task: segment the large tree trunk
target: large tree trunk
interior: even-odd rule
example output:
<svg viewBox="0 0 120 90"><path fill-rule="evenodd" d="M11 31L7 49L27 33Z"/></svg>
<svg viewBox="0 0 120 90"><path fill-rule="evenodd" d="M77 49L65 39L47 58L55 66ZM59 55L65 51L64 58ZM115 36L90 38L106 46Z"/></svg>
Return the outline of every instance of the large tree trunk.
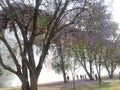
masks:
<svg viewBox="0 0 120 90"><path fill-rule="evenodd" d="M30 90L30 85L28 79L25 79L27 78L22 75L18 75L18 76L21 81L22 85L21 86L21 90Z"/></svg>
<svg viewBox="0 0 120 90"><path fill-rule="evenodd" d="M113 74L110 74L109 77L111 80L113 78Z"/></svg>
<svg viewBox="0 0 120 90"><path fill-rule="evenodd" d="M24 81L26 80L21 81L22 83L21 89L24 90L38 90L37 87L37 79L35 75L32 75L32 77L30 77L30 82L28 81ZM29 85L29 83L30 83L30 84Z"/></svg>
<svg viewBox="0 0 120 90"><path fill-rule="evenodd" d="M88 75L90 78L90 80L94 80L93 76L94 78L94 73L92 65L92 62L89 61L90 69L90 73L88 73Z"/></svg>
<svg viewBox="0 0 120 90"><path fill-rule="evenodd" d="M37 78L35 74L33 74L30 78L30 90L38 90L37 87Z"/></svg>
<svg viewBox="0 0 120 90"><path fill-rule="evenodd" d="M24 80L22 82L22 90L30 90L30 85L28 79L28 73L27 66L25 64L25 60L23 58L22 63L22 69ZM24 53L24 55L25 55L25 54Z"/></svg>
<svg viewBox="0 0 120 90"><path fill-rule="evenodd" d="M29 82L28 81L24 81L23 83L22 81L22 90L30 90Z"/></svg>
<svg viewBox="0 0 120 90"><path fill-rule="evenodd" d="M101 84L102 81L100 73L98 75L99 81Z"/></svg>

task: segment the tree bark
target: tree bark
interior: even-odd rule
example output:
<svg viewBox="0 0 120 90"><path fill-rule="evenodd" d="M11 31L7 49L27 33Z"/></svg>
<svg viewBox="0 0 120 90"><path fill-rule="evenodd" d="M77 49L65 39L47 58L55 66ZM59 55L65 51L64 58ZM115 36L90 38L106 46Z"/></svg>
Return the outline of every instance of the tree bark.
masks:
<svg viewBox="0 0 120 90"><path fill-rule="evenodd" d="M22 79L21 83L22 82L22 85L21 88L22 90L39 90L37 89L37 77L35 75L33 75L30 77L30 84L29 84L29 81L25 80ZM20 79L21 80L21 79Z"/></svg>
<svg viewBox="0 0 120 90"><path fill-rule="evenodd" d="M113 71L109 72L108 71L109 78L112 79L113 77Z"/></svg>
<svg viewBox="0 0 120 90"><path fill-rule="evenodd" d="M98 75L99 83L103 82L102 81L101 76L101 64L98 64L98 69L96 65Z"/></svg>
<svg viewBox="0 0 120 90"><path fill-rule="evenodd" d="M111 80L113 78L113 74L110 74L109 77Z"/></svg>
<svg viewBox="0 0 120 90"><path fill-rule="evenodd" d="M75 77L73 75L73 90L76 90L75 81Z"/></svg>
<svg viewBox="0 0 120 90"><path fill-rule="evenodd" d="M22 81L22 90L30 90L29 82L28 81L24 81L23 83Z"/></svg>
<svg viewBox="0 0 120 90"><path fill-rule="evenodd" d="M89 61L90 67L90 73L88 73L89 75L90 80L94 80L93 76L94 78L94 73L92 65L92 62Z"/></svg>
<svg viewBox="0 0 120 90"><path fill-rule="evenodd" d="M65 83L67 83L66 75L65 70L64 59L63 61L62 50L61 45L58 46L58 51L61 58L61 69L63 74L64 82Z"/></svg>
<svg viewBox="0 0 120 90"><path fill-rule="evenodd" d="M113 78L113 74L116 68L116 65L113 65L113 63L111 63L111 66L108 66L105 61L105 67L108 73L109 78L112 79Z"/></svg>
<svg viewBox="0 0 120 90"><path fill-rule="evenodd" d="M83 67L87 74L90 80L94 80L94 79L91 73L89 73L86 67Z"/></svg>
<svg viewBox="0 0 120 90"><path fill-rule="evenodd" d="M36 74L33 74L30 78L30 90L38 90L37 85L37 79Z"/></svg>
<svg viewBox="0 0 120 90"><path fill-rule="evenodd" d="M64 80L64 83L67 83L66 75L65 70L63 65L62 67L63 76Z"/></svg>
<svg viewBox="0 0 120 90"><path fill-rule="evenodd" d="M100 84L102 81L101 76L99 71L98 76Z"/></svg>
<svg viewBox="0 0 120 90"><path fill-rule="evenodd" d="M21 86L21 90L30 90L30 85L28 79L26 79L26 77L21 74L17 73L19 74L17 74L19 78L21 81L22 85Z"/></svg>

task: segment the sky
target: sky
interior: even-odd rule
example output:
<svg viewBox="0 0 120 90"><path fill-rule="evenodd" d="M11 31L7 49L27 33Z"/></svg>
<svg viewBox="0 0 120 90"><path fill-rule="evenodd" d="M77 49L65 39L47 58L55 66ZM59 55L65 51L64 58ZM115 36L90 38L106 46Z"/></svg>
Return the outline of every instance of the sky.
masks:
<svg viewBox="0 0 120 90"><path fill-rule="evenodd" d="M120 0L113 0L113 11L112 9L113 16L113 20L117 22L117 24L118 22L120 27ZM106 0L108 1L110 0Z"/></svg>

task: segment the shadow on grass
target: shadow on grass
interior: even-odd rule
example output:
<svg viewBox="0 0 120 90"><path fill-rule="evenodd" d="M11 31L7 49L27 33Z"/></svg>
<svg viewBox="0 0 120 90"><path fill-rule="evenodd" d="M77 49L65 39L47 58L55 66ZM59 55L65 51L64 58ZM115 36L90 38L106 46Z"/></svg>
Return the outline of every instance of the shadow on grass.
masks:
<svg viewBox="0 0 120 90"><path fill-rule="evenodd" d="M101 83L96 83L99 85L98 88L110 88L111 86L111 82L103 82Z"/></svg>

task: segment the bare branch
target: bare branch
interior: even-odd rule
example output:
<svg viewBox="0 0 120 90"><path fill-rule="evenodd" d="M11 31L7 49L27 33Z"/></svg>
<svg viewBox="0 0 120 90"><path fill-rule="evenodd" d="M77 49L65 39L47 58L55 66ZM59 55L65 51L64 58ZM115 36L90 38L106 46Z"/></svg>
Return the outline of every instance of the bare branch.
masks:
<svg viewBox="0 0 120 90"><path fill-rule="evenodd" d="M66 24L62 26L57 29L58 31L63 29L64 28L65 28L71 25L72 23L73 25L75 21L79 15L83 12L84 12L84 8L77 14L76 15L72 21L67 24Z"/></svg>
<svg viewBox="0 0 120 90"><path fill-rule="evenodd" d="M18 36L16 28L14 24L13 23L14 33L18 43L21 55L21 56L23 59L21 60L25 60L24 61L28 67L29 69L30 67L29 63L26 57L25 50L25 48L23 51L22 46L22 45Z"/></svg>
<svg viewBox="0 0 120 90"><path fill-rule="evenodd" d="M37 23L37 19L38 15L39 7L42 1L43 0L36 0L36 3L33 17L33 27L31 33L32 33L30 39L30 43L33 44L35 37L36 31L37 25L36 27Z"/></svg>
<svg viewBox="0 0 120 90"><path fill-rule="evenodd" d="M17 71L21 72L19 71L21 71L21 67L17 59L15 54L13 52L10 46L6 40L2 37L0 37L0 40L3 41L3 42L6 46L14 61L17 68Z"/></svg>
<svg viewBox="0 0 120 90"><path fill-rule="evenodd" d="M4 64L4 63L2 59L2 58L0 54L0 63L3 68L15 74L17 74L17 72L10 67Z"/></svg>

